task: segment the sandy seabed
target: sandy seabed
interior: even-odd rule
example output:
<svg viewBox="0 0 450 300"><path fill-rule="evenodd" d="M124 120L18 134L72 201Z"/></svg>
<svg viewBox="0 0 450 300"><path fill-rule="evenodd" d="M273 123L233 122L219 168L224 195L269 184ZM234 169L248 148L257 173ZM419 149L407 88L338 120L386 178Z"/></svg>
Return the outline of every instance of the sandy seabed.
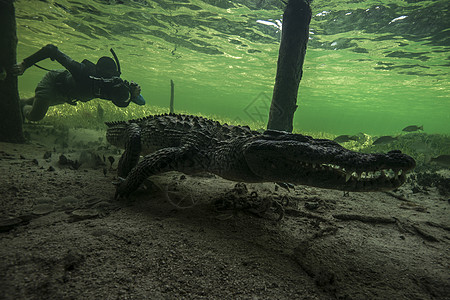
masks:
<svg viewBox="0 0 450 300"><path fill-rule="evenodd" d="M237 184L212 175L189 176L174 172L156 176L127 200L114 200L116 168L120 152L104 142L104 133L91 130L68 130L63 137L52 128L30 126L26 129L30 141L25 144L0 143L0 299L450 299L450 199L432 187L418 189L412 180L394 192L354 193L344 196L343 192L300 186L286 188L273 183L257 184Z"/></svg>

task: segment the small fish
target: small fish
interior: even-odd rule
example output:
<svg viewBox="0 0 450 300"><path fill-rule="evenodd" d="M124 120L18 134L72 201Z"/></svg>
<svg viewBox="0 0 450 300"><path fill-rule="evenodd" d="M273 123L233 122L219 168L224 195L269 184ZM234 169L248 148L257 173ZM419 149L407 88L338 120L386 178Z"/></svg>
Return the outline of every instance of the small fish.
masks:
<svg viewBox="0 0 450 300"><path fill-rule="evenodd" d="M441 155L434 158L430 158L432 159L430 161L442 166L449 167L450 167L450 155Z"/></svg>
<svg viewBox="0 0 450 300"><path fill-rule="evenodd" d="M374 141L372 145L377 145L388 144L393 142L397 140L398 139L397 137L387 136L382 136L380 137Z"/></svg>
<svg viewBox="0 0 450 300"><path fill-rule="evenodd" d="M361 132L360 132L357 134L352 136L352 139L358 142L362 143L366 142L366 141L369 137L369 136Z"/></svg>
<svg viewBox="0 0 450 300"><path fill-rule="evenodd" d="M407 132L412 132L422 130L423 132L423 124L422 126L413 125L409 126L408 126L401 130Z"/></svg>
<svg viewBox="0 0 450 300"><path fill-rule="evenodd" d="M332 141L334 141L338 143L343 143L351 141L351 140L356 141L358 140L358 137L354 136L345 135L341 135L337 137Z"/></svg>

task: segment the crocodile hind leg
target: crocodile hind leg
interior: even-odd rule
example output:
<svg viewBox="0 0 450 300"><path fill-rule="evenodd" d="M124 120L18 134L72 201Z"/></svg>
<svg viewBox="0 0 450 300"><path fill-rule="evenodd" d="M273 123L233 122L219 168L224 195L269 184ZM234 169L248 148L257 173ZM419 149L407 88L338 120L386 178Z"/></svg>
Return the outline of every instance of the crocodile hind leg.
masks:
<svg viewBox="0 0 450 300"><path fill-rule="evenodd" d="M118 165L118 176L124 178L125 178L132 169L138 163L141 151L141 130L139 126L135 123L130 123L127 128L127 140L125 146L125 150L120 159Z"/></svg>
<svg viewBox="0 0 450 300"><path fill-rule="evenodd" d="M184 147L173 147L171 148L164 148L146 156L131 170L125 180L117 184L115 198L123 197L127 197L140 186L147 177L171 171L178 171L189 174L198 172L203 170L200 156L196 149Z"/></svg>

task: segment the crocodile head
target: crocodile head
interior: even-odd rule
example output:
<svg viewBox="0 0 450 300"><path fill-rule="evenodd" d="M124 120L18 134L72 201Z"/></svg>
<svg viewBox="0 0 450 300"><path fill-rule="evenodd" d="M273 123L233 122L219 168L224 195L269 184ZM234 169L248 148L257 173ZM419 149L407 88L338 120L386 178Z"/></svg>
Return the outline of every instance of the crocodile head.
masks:
<svg viewBox="0 0 450 300"><path fill-rule="evenodd" d="M264 181L288 182L296 184L301 184L323 188L360 192L391 190L397 188L406 181L406 173L415 167L414 159L396 150L383 154L379 153L373 154L359 153L344 148L335 142L324 139L314 139L308 136L277 131L267 131L263 134L245 143L243 150L244 157L249 169Z"/></svg>

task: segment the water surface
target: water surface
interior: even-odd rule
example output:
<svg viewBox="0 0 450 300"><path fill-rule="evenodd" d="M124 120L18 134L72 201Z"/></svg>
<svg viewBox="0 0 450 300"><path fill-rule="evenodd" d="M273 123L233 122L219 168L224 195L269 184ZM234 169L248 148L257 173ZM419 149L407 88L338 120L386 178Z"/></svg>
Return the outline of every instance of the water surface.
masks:
<svg viewBox="0 0 450 300"><path fill-rule="evenodd" d="M280 1L258 0L227 1L223 0L163 0L151 1L139 0L53 1L19 0L15 2L19 42L18 59L24 58L48 43L56 44L64 53L79 61L87 58L94 62L101 56L110 55L109 48L114 48L121 62L123 78L136 81L142 86L142 93L150 106L168 107L171 78L175 83L175 110L217 116L245 123L256 122L262 126L266 124L275 76L284 4ZM424 125L425 132L450 134L449 43L449 1L417 1L411 0L357 1L317 0L312 3L313 15L310 28L310 39L299 92L298 109L295 116L294 130L350 134L361 132L381 135L398 133L407 125ZM21 96L30 96L45 72L32 66L19 80ZM46 60L40 64L48 68L61 68L56 62ZM139 110L140 106L131 106L127 109Z"/></svg>

